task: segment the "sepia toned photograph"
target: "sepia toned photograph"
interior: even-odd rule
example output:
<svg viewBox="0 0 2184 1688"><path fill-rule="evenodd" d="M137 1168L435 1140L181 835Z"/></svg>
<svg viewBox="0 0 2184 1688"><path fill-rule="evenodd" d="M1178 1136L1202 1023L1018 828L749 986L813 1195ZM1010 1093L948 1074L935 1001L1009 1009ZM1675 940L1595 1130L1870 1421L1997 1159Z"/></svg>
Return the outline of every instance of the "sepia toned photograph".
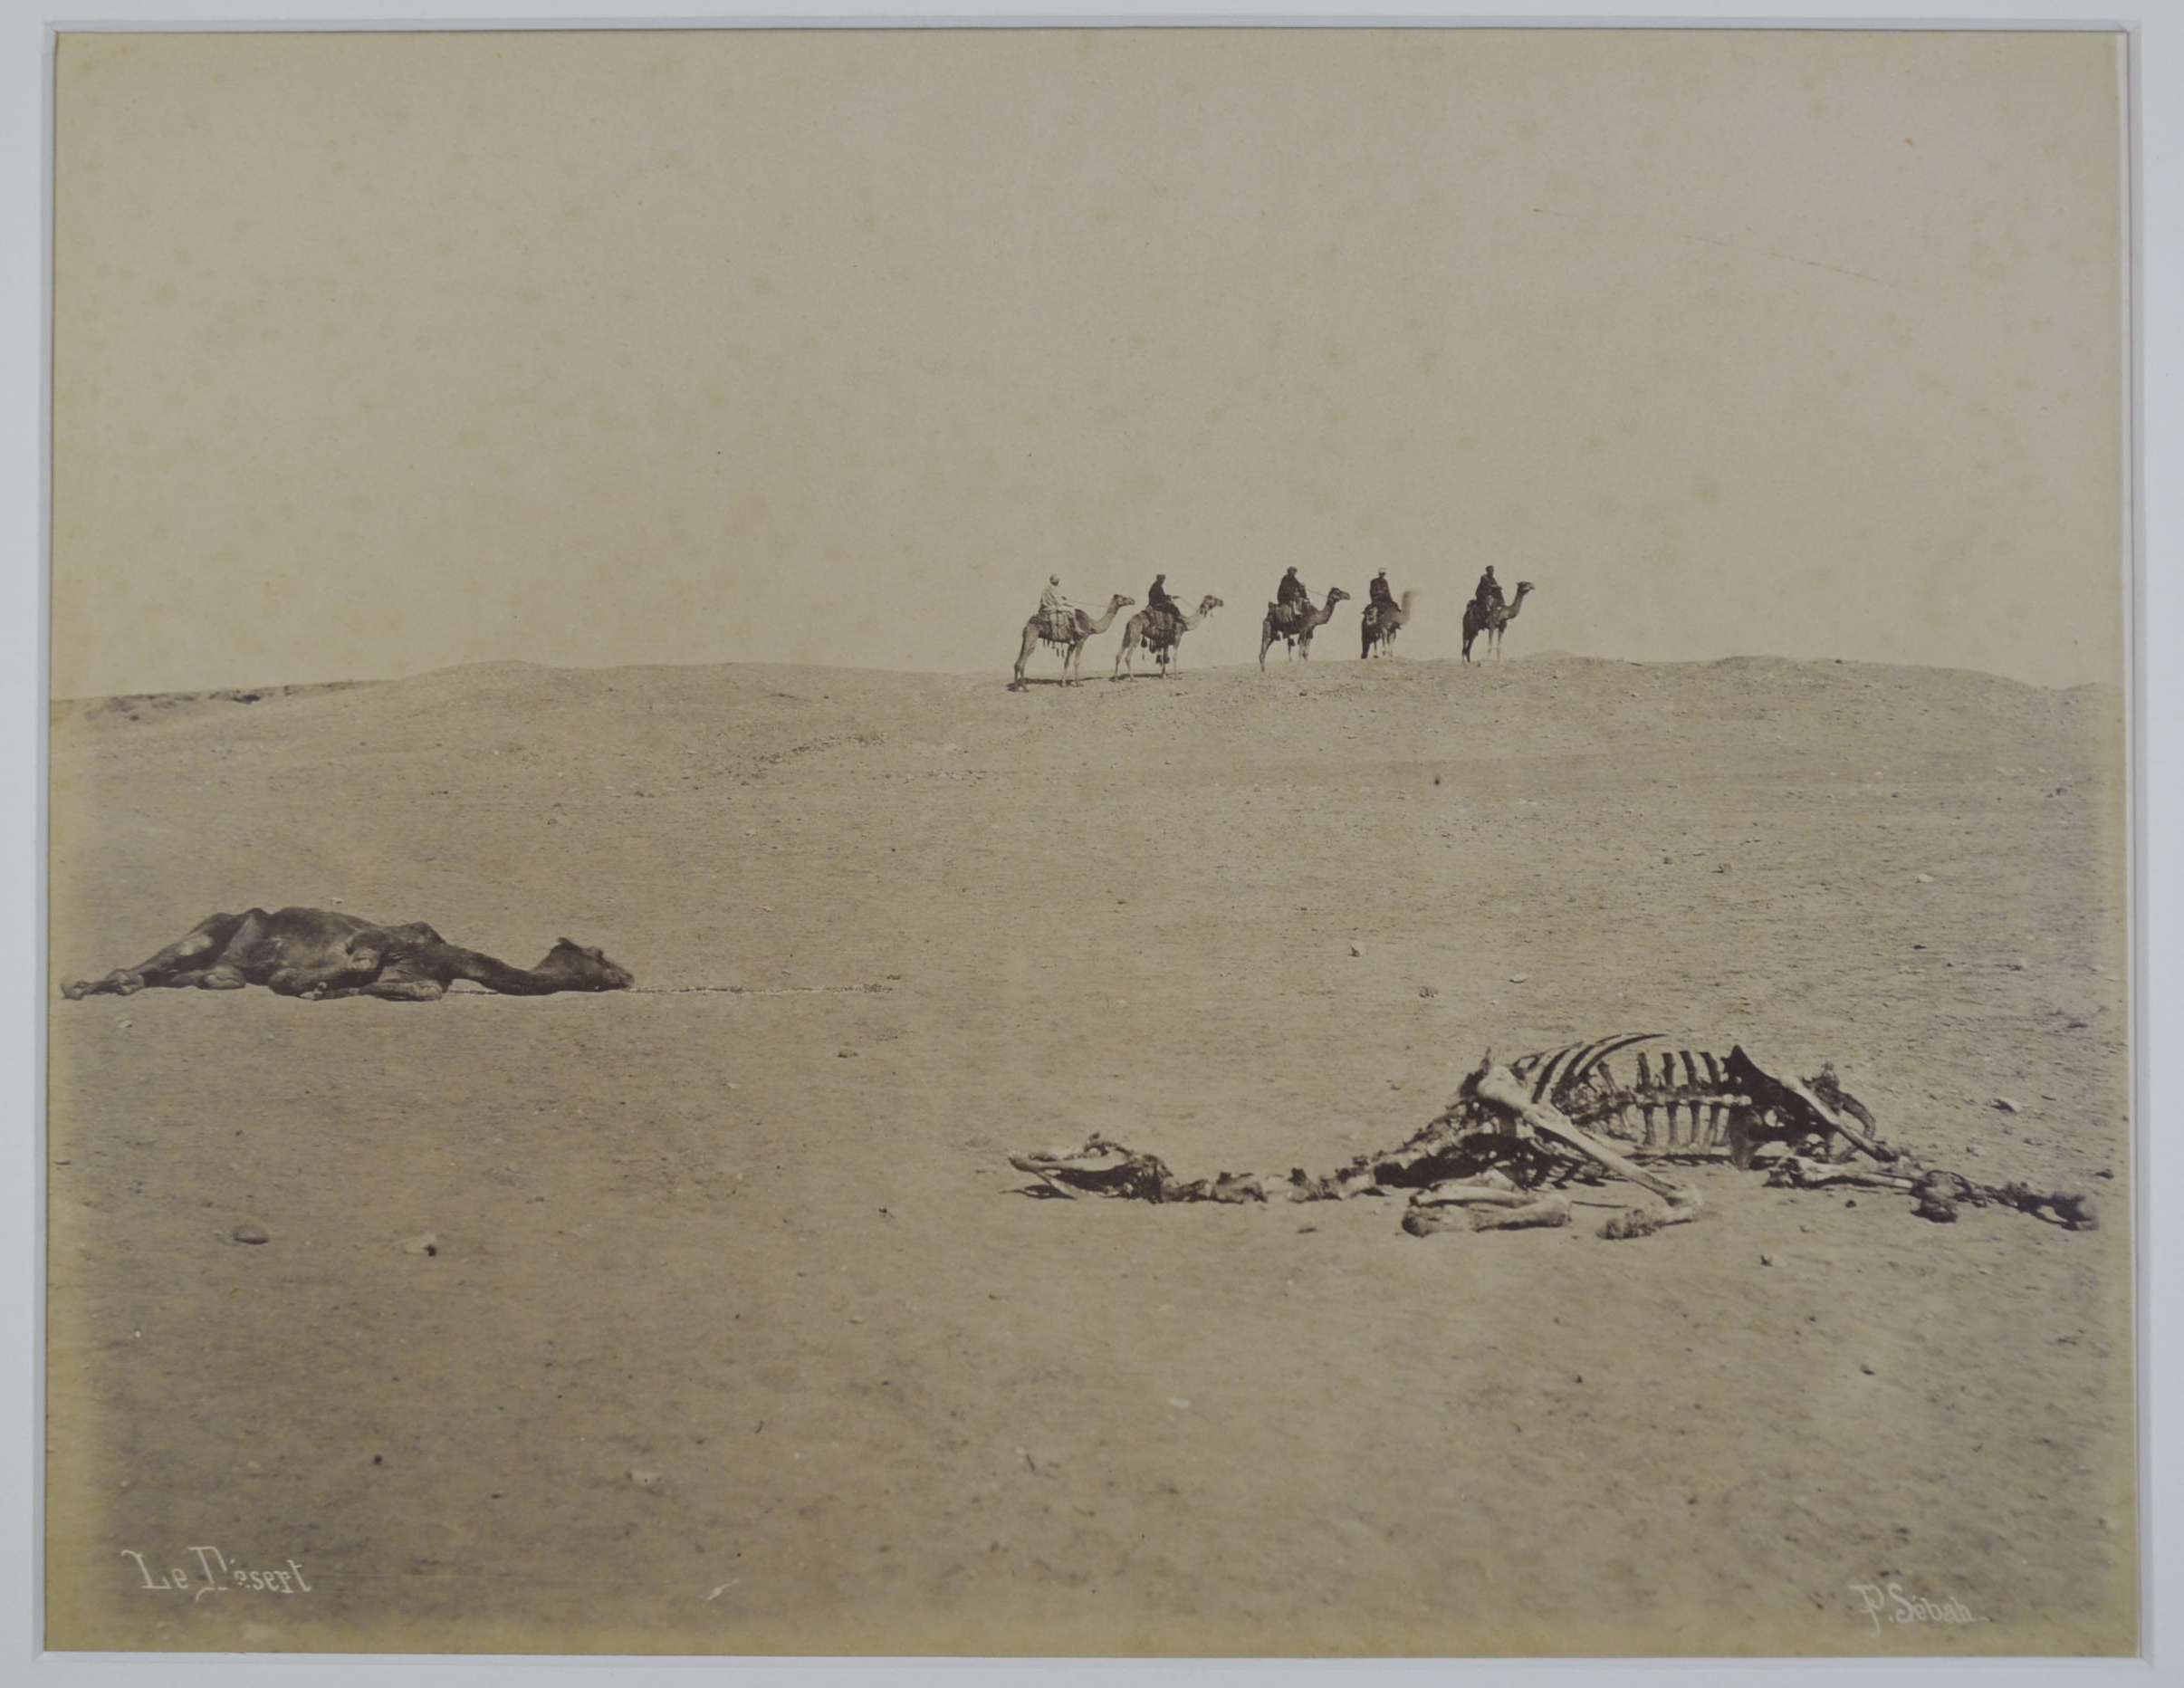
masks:
<svg viewBox="0 0 2184 1688"><path fill-rule="evenodd" d="M58 31L52 53L43 1626L59 1653L1375 1659L2131 1658L2141 1647L2133 964L2133 297L2130 38L2112 28L763 27Z"/></svg>

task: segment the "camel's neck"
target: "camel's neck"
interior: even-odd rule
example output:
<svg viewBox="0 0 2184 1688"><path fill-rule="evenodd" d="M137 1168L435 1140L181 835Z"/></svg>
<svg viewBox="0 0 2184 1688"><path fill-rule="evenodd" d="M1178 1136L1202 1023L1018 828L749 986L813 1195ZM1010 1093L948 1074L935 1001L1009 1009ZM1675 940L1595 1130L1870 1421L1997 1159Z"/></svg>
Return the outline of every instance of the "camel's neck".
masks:
<svg viewBox="0 0 2184 1688"><path fill-rule="evenodd" d="M1117 611L1118 606L1111 604L1105 615L1092 624L1092 633L1097 634L1103 633L1109 626Z"/></svg>
<svg viewBox="0 0 2184 1688"><path fill-rule="evenodd" d="M496 993L522 995L555 993L567 988L566 982L553 973L537 973L512 965L486 954L449 945L445 951L452 964L452 976L469 980Z"/></svg>

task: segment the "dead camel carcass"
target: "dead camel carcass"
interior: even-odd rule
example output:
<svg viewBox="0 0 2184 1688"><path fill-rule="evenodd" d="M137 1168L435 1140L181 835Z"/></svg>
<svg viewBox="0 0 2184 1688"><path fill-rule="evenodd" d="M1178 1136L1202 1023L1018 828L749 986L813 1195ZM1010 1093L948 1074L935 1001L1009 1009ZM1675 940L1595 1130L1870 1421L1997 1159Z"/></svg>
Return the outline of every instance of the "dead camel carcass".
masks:
<svg viewBox="0 0 2184 1688"><path fill-rule="evenodd" d="M424 922L387 926L342 911L288 907L209 916L180 939L133 967L116 968L101 979L71 981L62 988L70 1001L101 993L129 995L149 987L238 990L257 983L279 994L315 1001L366 996L404 1001L437 1001L455 979L472 981L497 993L518 995L627 990L634 977L595 949L561 937L536 968L523 969L448 942Z"/></svg>
<svg viewBox="0 0 2184 1688"><path fill-rule="evenodd" d="M1055 1194L1125 1195L1162 1202L1262 1202L1279 1188L1294 1202L1412 1191L1404 1228L1413 1234L1568 1224L1569 1201L1555 1192L1574 1183L1633 1182L1661 1203L1623 1210L1598 1232L1610 1239L1639 1236L1695 1218L1700 1199L1650 1168L1662 1164L1724 1161L1742 1170L1767 1156L1770 1184L1797 1188L1849 1184L1912 1194L1921 1218L1955 1220L1958 1202L2009 1206L2077 1231L2098 1227L2092 1200L2083 1194L1977 1184L1953 1173L1930 1169L1879 1137L1872 1114L1840 1085L1830 1064L1807 1079L1777 1078L1734 1044L1727 1056L1697 1050L1637 1051L1628 1077L1618 1077L1609 1062L1659 1034L1625 1034L1520 1057L1504 1066L1485 1059L1440 1115L1394 1149L1362 1155L1327 1175L1222 1174L1212 1180L1181 1181L1159 1160L1097 1137L1078 1149L1010 1157Z"/></svg>
<svg viewBox="0 0 2184 1688"><path fill-rule="evenodd" d="M1363 1156L1332 1174L1314 1177L1297 1168L1287 1175L1224 1173L1212 1180L1181 1181L1159 1159L1097 1136L1078 1148L1011 1156L1011 1165L1036 1176L1053 1194L1119 1195L1158 1202L1264 1202L1272 1189L1286 1188L1290 1201L1334 1199L1405 1187L1413 1190L1413 1213L1405 1224L1415 1235L1451 1227L1459 1213L1470 1230L1568 1223L1568 1203L1543 1187L1577 1176L1627 1180L1660 1198L1661 1204L1610 1223L1609 1235L1636 1235L1694 1218L1703 1205L1697 1194L1645 1168L1558 1108L1544 1078L1533 1084L1490 1059L1466 1079L1457 1097L1437 1119L1392 1153ZM1517 1065L1535 1068L1543 1056Z"/></svg>

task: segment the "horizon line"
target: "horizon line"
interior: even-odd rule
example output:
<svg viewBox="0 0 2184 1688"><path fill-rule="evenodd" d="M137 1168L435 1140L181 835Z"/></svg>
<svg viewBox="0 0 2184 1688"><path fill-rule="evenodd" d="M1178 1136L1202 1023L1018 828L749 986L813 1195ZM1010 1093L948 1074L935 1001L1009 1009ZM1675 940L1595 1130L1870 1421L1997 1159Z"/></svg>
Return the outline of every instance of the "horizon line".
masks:
<svg viewBox="0 0 2184 1688"><path fill-rule="evenodd" d="M656 669L791 669L808 672L899 676L907 679L975 680L993 675L1007 688L1007 665L965 669L927 669L863 665L724 659L712 662L671 661L594 664L552 663L525 657L488 657L402 674L153 688L47 695L48 708L133 698L218 698L246 693L266 694L399 684L498 667L522 667L557 674L603 674ZM2102 687L2129 693L2134 676L2055 683L2026 679L1996 670L1952 664L1888 661L1850 657L1793 657L1764 651L1739 652L1710 657L1649 659L1594 656L1557 649L1480 661L1449 656L1382 659L1404 667L1449 667L1490 668L1502 663L1565 662L1614 665L1640 668L1705 667L1739 662L1767 662L1810 667L1849 667L1893 670L1975 675L2042 691L2063 692ZM1255 670L1260 665L1248 661L1195 665L1183 674ZM1377 667L1353 657L1337 657L1319 664L1321 669Z"/></svg>

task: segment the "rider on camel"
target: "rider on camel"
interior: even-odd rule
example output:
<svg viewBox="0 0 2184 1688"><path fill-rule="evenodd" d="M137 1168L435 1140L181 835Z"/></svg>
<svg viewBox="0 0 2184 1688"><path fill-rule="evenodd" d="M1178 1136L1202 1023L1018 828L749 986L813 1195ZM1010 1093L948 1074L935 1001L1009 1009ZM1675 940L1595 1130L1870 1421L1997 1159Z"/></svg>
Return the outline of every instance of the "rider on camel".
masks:
<svg viewBox="0 0 2184 1688"><path fill-rule="evenodd" d="M1278 619L1284 624L1293 623L1311 604L1309 590L1298 577L1297 567L1290 566L1279 584L1274 609Z"/></svg>
<svg viewBox="0 0 2184 1688"><path fill-rule="evenodd" d="M1058 574L1049 578L1049 585L1041 597L1039 609L1048 638L1055 639L1062 638L1074 617L1074 607L1061 591Z"/></svg>
<svg viewBox="0 0 2184 1688"><path fill-rule="evenodd" d="M1483 573L1475 590L1474 601L1484 614L1506 609L1506 601L1501 589L1495 578L1493 566L1489 565Z"/></svg>
<svg viewBox="0 0 2184 1688"><path fill-rule="evenodd" d="M1397 609L1396 601L1386 579L1386 573L1384 569L1374 578L1369 590L1370 601L1373 605L1385 610Z"/></svg>
<svg viewBox="0 0 2184 1688"><path fill-rule="evenodd" d="M1183 619L1183 613L1165 589L1165 574L1157 575L1148 590L1146 603L1148 614L1165 615L1173 619L1179 628Z"/></svg>

